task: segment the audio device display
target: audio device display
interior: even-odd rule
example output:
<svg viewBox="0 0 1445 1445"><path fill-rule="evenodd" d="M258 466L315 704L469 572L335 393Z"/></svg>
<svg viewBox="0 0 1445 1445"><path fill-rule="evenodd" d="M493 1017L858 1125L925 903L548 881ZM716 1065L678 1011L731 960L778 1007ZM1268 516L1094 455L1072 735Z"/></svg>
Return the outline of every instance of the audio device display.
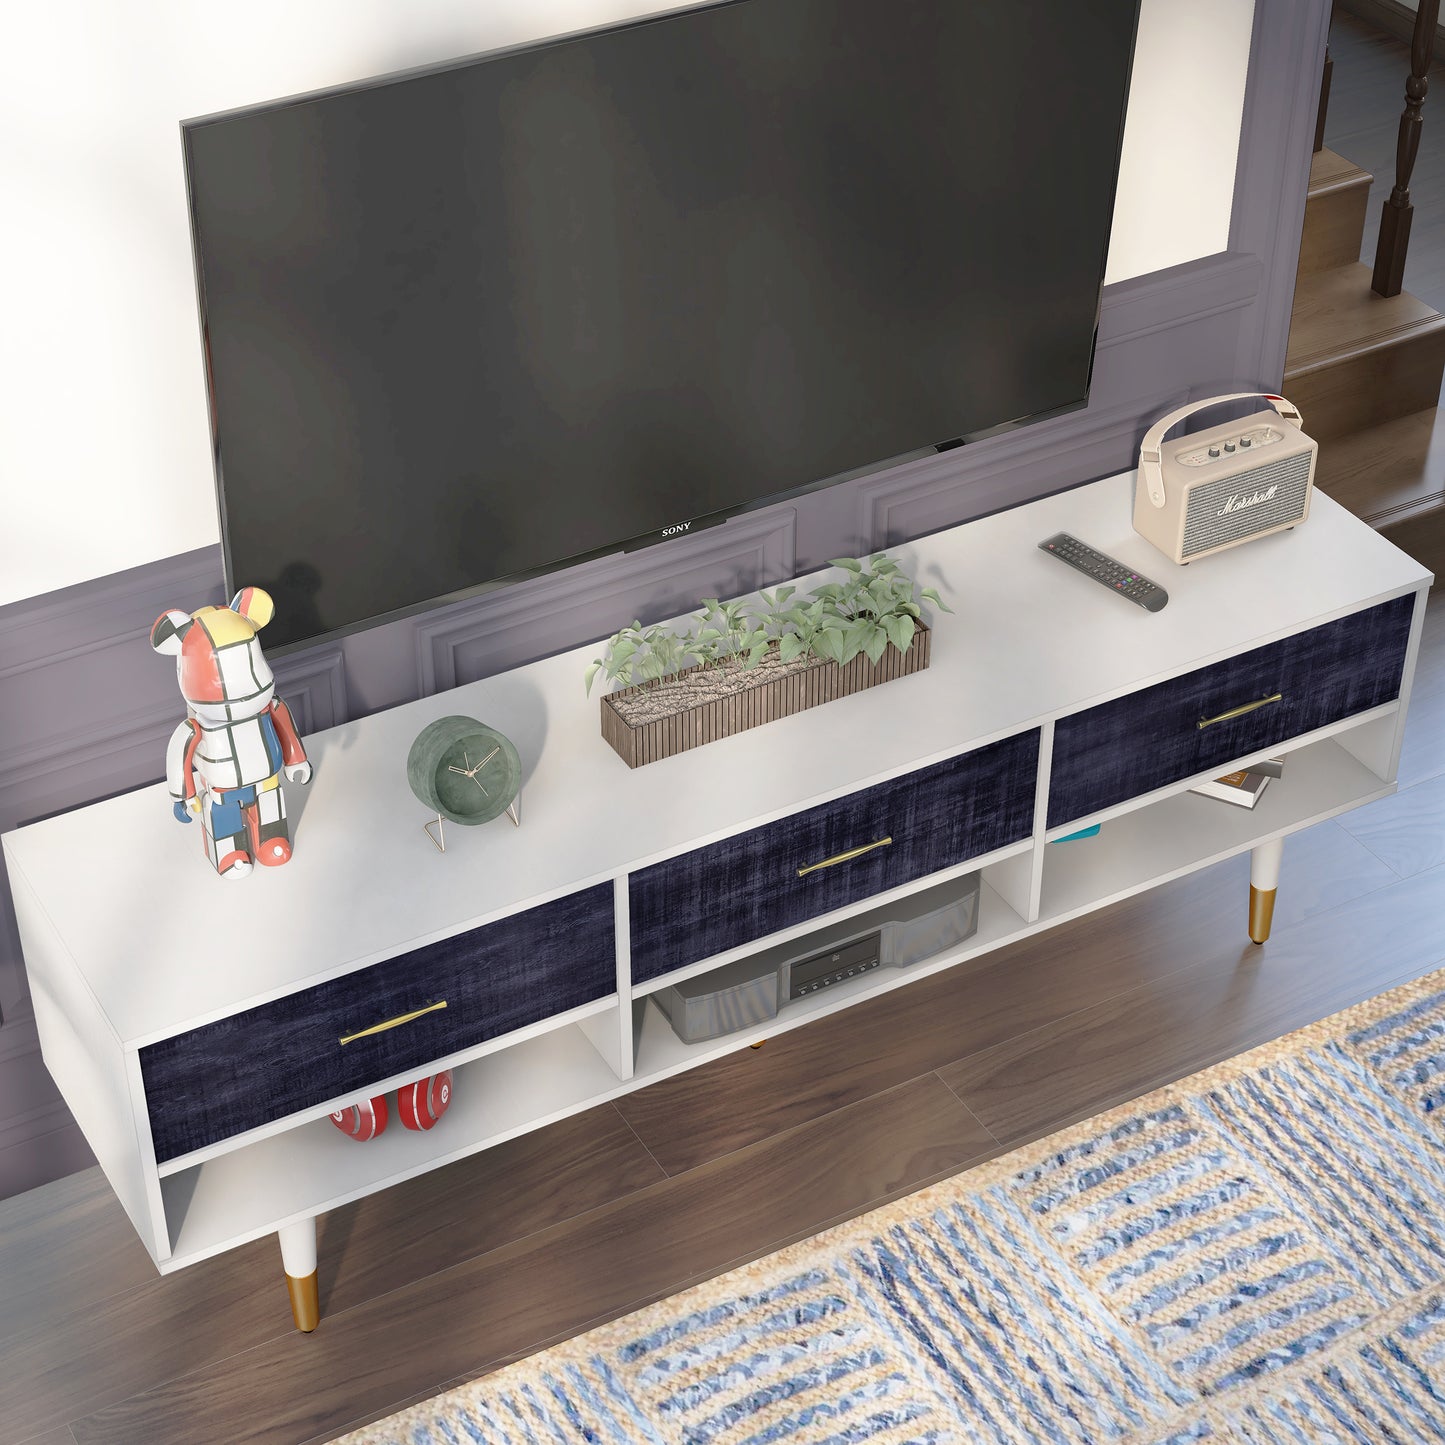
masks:
<svg viewBox="0 0 1445 1445"><path fill-rule="evenodd" d="M1163 416L1146 434L1141 448L1133 514L1134 528L1175 563L1182 563L1297 525L1308 516L1318 445L1302 432L1300 412L1279 395L1241 392L1192 403ZM1273 408L1164 444L1166 433L1193 413L1225 402L1265 399Z"/></svg>
<svg viewBox="0 0 1445 1445"><path fill-rule="evenodd" d="M788 997L791 1001L879 967L881 962L881 932L874 932L862 938L790 963L788 967Z"/></svg>
<svg viewBox="0 0 1445 1445"><path fill-rule="evenodd" d="M938 955L970 938L977 929L981 876L975 872L905 897L740 960L709 970L654 992L651 996L684 1043L701 1042L772 1020L784 1005L883 967L905 967Z"/></svg>

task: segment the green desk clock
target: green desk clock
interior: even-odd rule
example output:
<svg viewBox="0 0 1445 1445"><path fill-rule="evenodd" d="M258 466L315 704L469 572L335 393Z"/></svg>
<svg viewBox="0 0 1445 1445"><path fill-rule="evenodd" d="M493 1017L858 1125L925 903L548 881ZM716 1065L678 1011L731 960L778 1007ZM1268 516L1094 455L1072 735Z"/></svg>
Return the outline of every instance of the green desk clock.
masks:
<svg viewBox="0 0 1445 1445"><path fill-rule="evenodd" d="M496 730L472 718L458 715L439 718L423 729L412 744L407 761L408 784L418 799L438 816L423 826L439 851L446 851L443 819L469 827L488 822L504 813L519 827L520 758L512 742Z"/></svg>

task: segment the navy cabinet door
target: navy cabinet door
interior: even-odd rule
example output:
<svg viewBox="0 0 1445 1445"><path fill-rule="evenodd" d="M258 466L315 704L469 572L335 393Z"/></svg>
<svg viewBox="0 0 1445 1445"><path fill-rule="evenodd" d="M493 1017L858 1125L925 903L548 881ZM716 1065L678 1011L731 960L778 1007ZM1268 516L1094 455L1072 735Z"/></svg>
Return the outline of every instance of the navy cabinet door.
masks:
<svg viewBox="0 0 1445 1445"><path fill-rule="evenodd" d="M1062 719L1055 727L1047 826L1056 826L1207 770L1224 771L1236 759L1392 700L1398 696L1415 599L1412 593ZM1230 720L1199 727L1199 722L1278 694L1279 699Z"/></svg>
<svg viewBox="0 0 1445 1445"><path fill-rule="evenodd" d="M633 981L642 983L678 968L1023 839L1032 831L1039 734L1033 730L635 872L629 881ZM811 866L863 847L858 856L822 869Z"/></svg>
<svg viewBox="0 0 1445 1445"><path fill-rule="evenodd" d="M418 949L144 1048L140 1060L158 1163L167 1161L331 1098L364 1094L371 1083L414 1068L421 1075L429 1062L616 992L616 965L612 886L609 882ZM390 1030L341 1046L338 1039L445 999L447 1006Z"/></svg>

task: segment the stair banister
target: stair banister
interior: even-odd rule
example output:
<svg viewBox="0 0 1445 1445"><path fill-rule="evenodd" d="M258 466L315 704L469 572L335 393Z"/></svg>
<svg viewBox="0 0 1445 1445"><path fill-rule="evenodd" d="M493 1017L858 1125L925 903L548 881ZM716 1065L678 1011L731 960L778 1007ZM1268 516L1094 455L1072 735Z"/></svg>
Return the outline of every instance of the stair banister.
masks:
<svg viewBox="0 0 1445 1445"><path fill-rule="evenodd" d="M1400 294L1413 212L1409 190L1409 182L1418 151L1422 123L1421 112L1429 84L1428 79L1441 0L1420 0L1415 20L1411 48L1411 73L1406 83L1406 98L1398 129L1395 184L1383 208L1371 289L1382 296L1391 297Z"/></svg>

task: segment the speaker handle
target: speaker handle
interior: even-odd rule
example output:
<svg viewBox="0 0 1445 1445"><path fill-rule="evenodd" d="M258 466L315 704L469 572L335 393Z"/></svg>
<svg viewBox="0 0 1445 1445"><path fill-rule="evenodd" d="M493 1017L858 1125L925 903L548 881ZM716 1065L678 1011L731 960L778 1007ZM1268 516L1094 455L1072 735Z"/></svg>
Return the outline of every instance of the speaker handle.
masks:
<svg viewBox="0 0 1445 1445"><path fill-rule="evenodd" d="M1160 447L1168 431L1194 413L1209 407L1239 400L1266 399L1284 420L1302 429L1302 420L1298 409L1278 394L1250 392L1225 395L1187 404L1164 416L1151 426L1142 442L1139 464L1139 475L1145 483L1150 502L1156 509L1163 509L1166 503Z"/></svg>

